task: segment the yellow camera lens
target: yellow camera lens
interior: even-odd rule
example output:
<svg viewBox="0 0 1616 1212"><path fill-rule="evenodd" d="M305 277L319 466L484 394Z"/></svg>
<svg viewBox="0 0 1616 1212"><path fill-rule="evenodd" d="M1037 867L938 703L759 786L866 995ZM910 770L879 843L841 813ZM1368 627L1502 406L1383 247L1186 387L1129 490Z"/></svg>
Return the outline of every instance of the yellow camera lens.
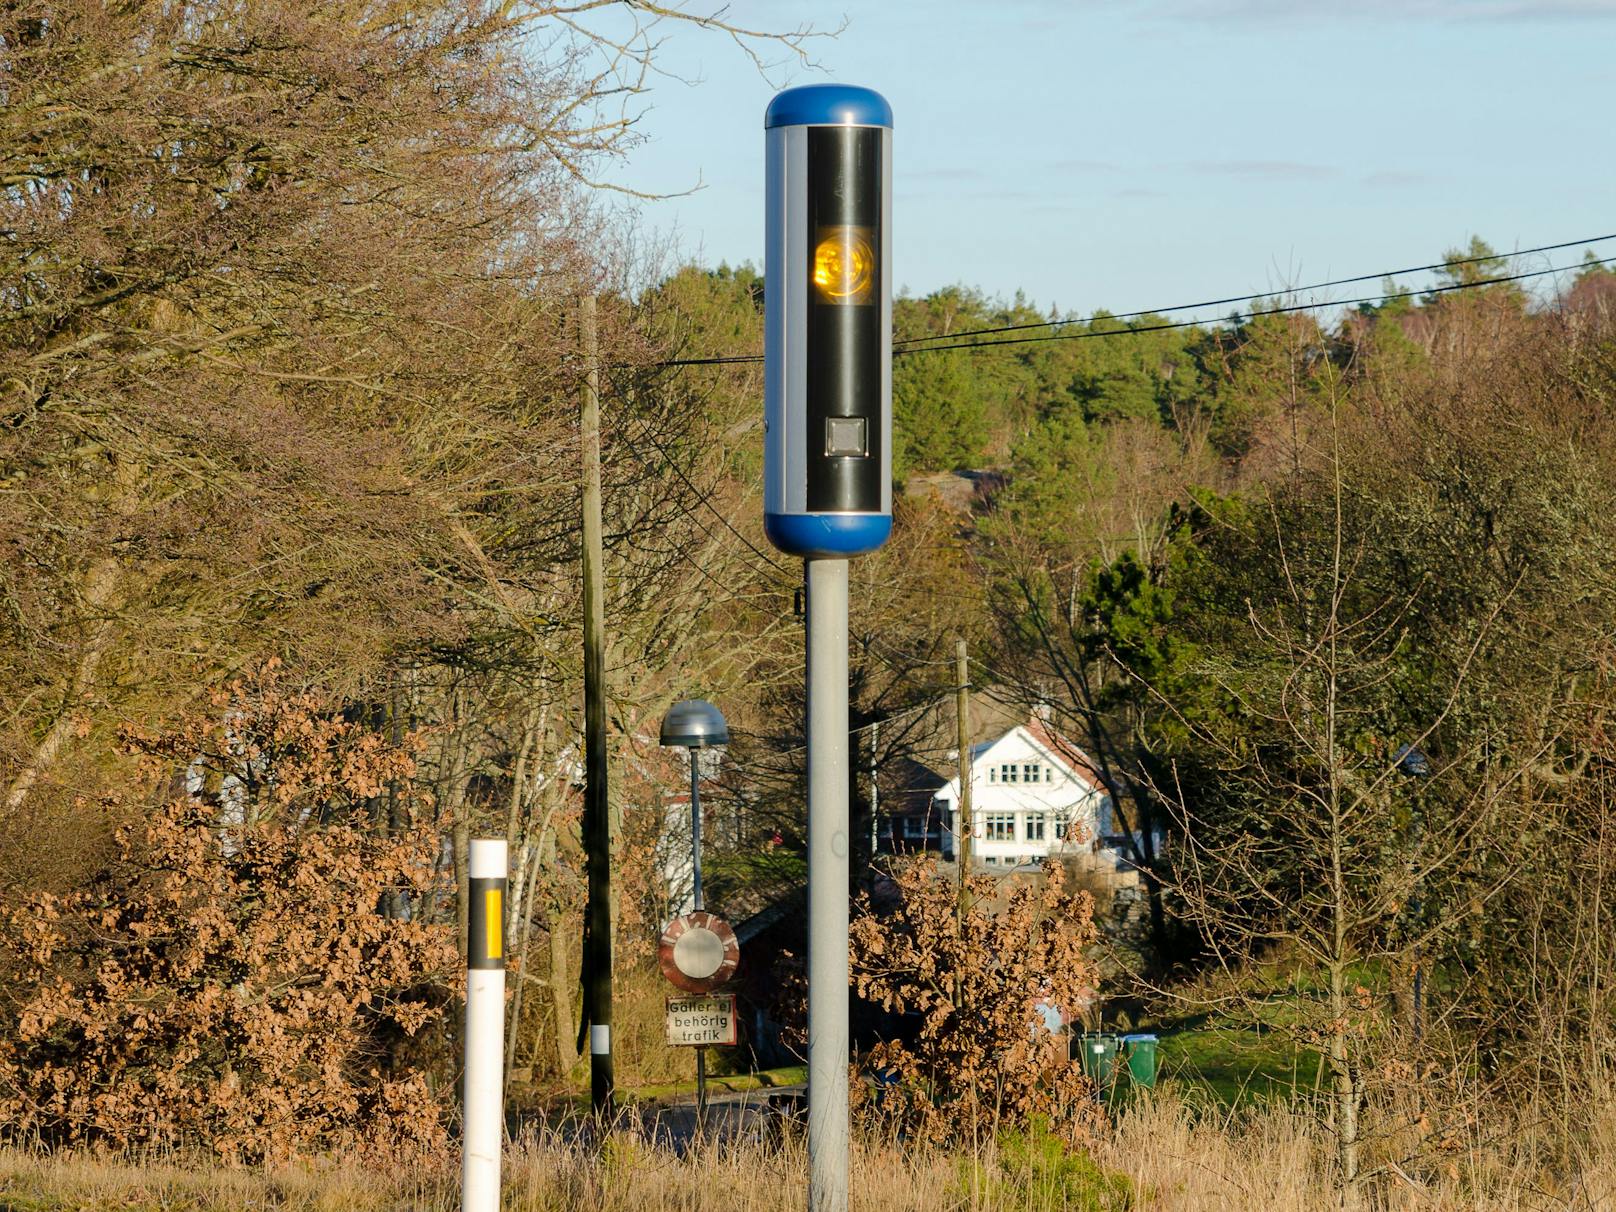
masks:
<svg viewBox="0 0 1616 1212"><path fill-rule="evenodd" d="M814 256L812 278L823 301L847 304L861 304L871 300L875 279L875 257L868 229L851 226L822 228Z"/></svg>

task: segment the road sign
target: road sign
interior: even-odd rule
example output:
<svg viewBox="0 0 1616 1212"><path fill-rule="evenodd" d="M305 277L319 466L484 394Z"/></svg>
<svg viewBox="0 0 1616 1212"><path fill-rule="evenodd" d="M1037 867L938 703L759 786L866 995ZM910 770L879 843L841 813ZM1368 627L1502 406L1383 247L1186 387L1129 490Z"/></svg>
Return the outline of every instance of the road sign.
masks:
<svg viewBox="0 0 1616 1212"><path fill-rule="evenodd" d="M740 957L739 942L727 922L711 913L699 910L672 920L660 938L658 957L663 974L675 987L692 994L706 994L727 982L736 970Z"/></svg>
<svg viewBox="0 0 1616 1212"><path fill-rule="evenodd" d="M737 1041L736 999L734 994L710 994L702 996L668 997L667 1002L667 1037L669 1045L701 1047L719 1045L735 1045Z"/></svg>

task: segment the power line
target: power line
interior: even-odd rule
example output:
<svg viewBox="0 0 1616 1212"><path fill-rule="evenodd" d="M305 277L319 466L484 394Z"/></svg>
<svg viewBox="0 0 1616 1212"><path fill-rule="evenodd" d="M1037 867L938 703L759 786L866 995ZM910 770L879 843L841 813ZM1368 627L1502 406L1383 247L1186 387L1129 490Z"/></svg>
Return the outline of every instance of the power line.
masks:
<svg viewBox="0 0 1616 1212"><path fill-rule="evenodd" d="M856 728L851 727L847 730L850 736L860 735L871 729L891 724L916 714L933 709L953 694L955 690L951 687L945 692L906 708L900 709L888 715ZM770 750L770 757L786 757L806 750L806 744L798 744L789 748ZM905 747L899 754L926 751ZM732 728L732 735L738 731ZM761 734L749 734L755 736Z"/></svg>
<svg viewBox="0 0 1616 1212"><path fill-rule="evenodd" d="M879 650L885 646L878 642L873 635L862 635L855 641L895 672L902 674L911 672L918 668L932 666L952 667L956 663L953 658L926 658L907 656L889 648L885 654Z"/></svg>
<svg viewBox="0 0 1616 1212"><path fill-rule="evenodd" d="M641 365L640 369L739 364L752 364L764 362L764 356L760 354L681 359L670 359ZM631 364L622 364L622 368L635 369Z"/></svg>
<svg viewBox="0 0 1616 1212"><path fill-rule="evenodd" d="M1171 307L1121 313L1109 313L1102 318L1121 320L1259 300L1375 280L1393 279L1401 275L1428 272L1463 265L1510 259L1616 239L1614 234L1545 245L1506 253L1457 259L1424 265L1325 281L1291 288L1280 292L1273 291L1214 299ZM965 337L1093 322L1073 317L975 329L903 339L894 343L900 346L913 346L924 342L961 339Z"/></svg>
<svg viewBox="0 0 1616 1212"><path fill-rule="evenodd" d="M1305 303L1253 310L1246 314L1251 318L1373 303L1381 303L1420 296L1483 288L1591 267L1616 263L1616 256L1599 260L1586 261L1574 266L1562 266L1488 279L1484 282L1454 284L1388 294L1365 296L1326 303ZM1197 327L1218 323L1217 319L1203 318L1152 325L1142 325L1112 330L1046 334L989 341L965 341L952 344L922 346L894 351L894 357L952 349L968 350L1067 340L1099 339Z"/></svg>
<svg viewBox="0 0 1616 1212"><path fill-rule="evenodd" d="M964 341L959 338L1093 322L1076 318L986 328L897 341L893 357L938 350L981 348L1067 339L1100 339L1217 324L1222 317L1076 333L1048 333L1037 336L996 341ZM1474 289L1614 263L1616 258L1607 258L1480 281L1360 297L1341 301L1297 304L1251 311L1251 317L1391 301L1425 295ZM1294 293L1495 260L1506 259L1616 239L1614 234L1535 247L1493 257L1473 257L1348 277L1294 288ZM1273 291L1121 313L1104 318L1121 320L1273 298ZM637 369L753 364L763 363L763 354L670 359L640 365ZM933 341L947 341L943 344L920 344Z"/></svg>
<svg viewBox="0 0 1616 1212"><path fill-rule="evenodd" d="M789 571L786 566L779 563L760 549L742 532L727 517L712 501L710 495L701 491L672 457L647 431L642 429L640 436L650 444L692 493L708 508L711 513L755 555L776 572L784 573Z"/></svg>
<svg viewBox="0 0 1616 1212"><path fill-rule="evenodd" d="M1373 295L1325 303L1303 303L1251 310L1247 318L1311 311L1334 306L1345 307L1477 289L1616 263L1616 256L1468 283L1457 283L1424 289ZM954 349L969 350L1066 340L1100 339L1198 327L1219 321L1196 319L1097 331L1060 332L988 341L954 341L946 344L920 345L894 350L892 357ZM778 573L788 570L746 537L694 484L663 447L645 431L642 435L693 493L753 554ZM642 369L762 363L763 355L740 355L725 357L668 360L647 364ZM1495 259L1490 258L1466 258L1427 266L1366 275L1300 288L1307 290ZM1248 295L1196 304L1188 304L1120 315L1118 319L1180 311L1198 307L1250 301L1270 296ZM1083 322L1072 320L980 330L950 335L956 337ZM1543 246L1508 255L1518 256L1616 238L1612 235Z"/></svg>

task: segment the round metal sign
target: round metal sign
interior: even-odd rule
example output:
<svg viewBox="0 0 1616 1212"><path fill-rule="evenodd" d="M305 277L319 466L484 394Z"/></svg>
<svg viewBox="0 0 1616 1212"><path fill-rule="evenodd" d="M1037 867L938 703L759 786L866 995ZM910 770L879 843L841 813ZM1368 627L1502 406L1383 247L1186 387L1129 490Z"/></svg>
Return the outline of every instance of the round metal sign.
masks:
<svg viewBox="0 0 1616 1212"><path fill-rule="evenodd" d="M712 913L699 910L675 919L666 927L660 939L658 958L663 975L677 988L689 993L702 994L717 988L729 980L738 965L740 952L739 943L729 924Z"/></svg>

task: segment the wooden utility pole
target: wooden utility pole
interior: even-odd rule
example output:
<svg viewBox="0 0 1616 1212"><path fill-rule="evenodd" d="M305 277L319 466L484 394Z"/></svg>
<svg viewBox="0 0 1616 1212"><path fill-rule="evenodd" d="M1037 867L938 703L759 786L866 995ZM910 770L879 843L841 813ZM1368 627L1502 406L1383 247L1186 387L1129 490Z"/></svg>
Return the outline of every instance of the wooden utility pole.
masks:
<svg viewBox="0 0 1616 1212"><path fill-rule="evenodd" d="M598 335L595 297L589 294L580 300L580 332L585 371L580 423L583 471L582 496L582 565L584 622L585 792L583 831L587 869L587 900L584 958L585 1016L589 1024L591 1103L596 1114L609 1115L613 1110L612 1001L613 940L612 935L612 844L609 801L605 695L602 496L600 466L600 424Z"/></svg>
<svg viewBox="0 0 1616 1212"><path fill-rule="evenodd" d="M957 910L959 927L962 932L968 909L968 882L971 866L971 840L973 821L969 727L969 665L966 639L961 638L956 641L956 701L959 792L958 803L958 852L956 856L959 872L959 886Z"/></svg>

